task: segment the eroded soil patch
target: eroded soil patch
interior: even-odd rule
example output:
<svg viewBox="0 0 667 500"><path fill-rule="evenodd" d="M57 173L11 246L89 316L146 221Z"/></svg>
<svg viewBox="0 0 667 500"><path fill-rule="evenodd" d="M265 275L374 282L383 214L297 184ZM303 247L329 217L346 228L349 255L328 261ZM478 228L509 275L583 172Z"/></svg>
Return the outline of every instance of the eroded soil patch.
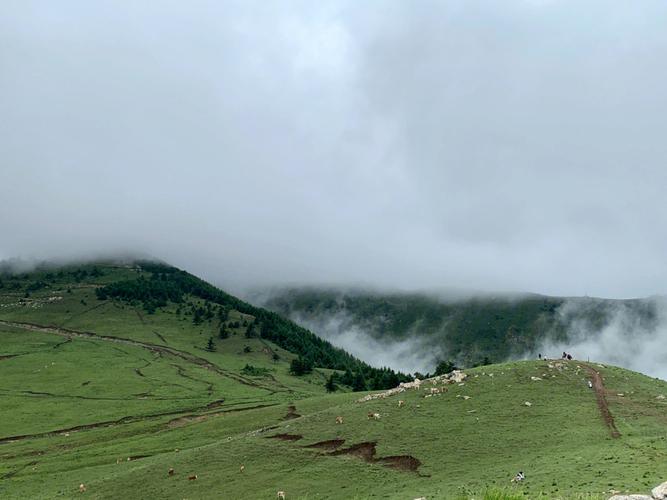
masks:
<svg viewBox="0 0 667 500"><path fill-rule="evenodd" d="M304 445L304 448L310 448L330 450L336 450L345 443L345 439L333 439L331 440L327 440L318 442L308 445Z"/></svg>
<svg viewBox="0 0 667 500"><path fill-rule="evenodd" d="M421 461L409 455L389 456L376 458L376 442L362 442L343 449L328 453L328 455L334 456L349 455L355 456L369 463L377 463L398 470L412 472L417 472L421 465Z"/></svg>
<svg viewBox="0 0 667 500"><path fill-rule="evenodd" d="M289 407L288 405L288 412L283 418L283 420L288 420L292 419L299 418L301 415L296 412L296 408L294 405L290 405Z"/></svg>
<svg viewBox="0 0 667 500"><path fill-rule="evenodd" d="M620 433L615 425L614 419L609 409L606 398L604 385L599 372L592 367L584 365L591 377L594 390L595 390L597 402L602 417L605 423L610 429L611 438L620 438Z"/></svg>
<svg viewBox="0 0 667 500"><path fill-rule="evenodd" d="M269 436L265 437L268 439L277 439L285 441L296 441L301 439L304 437L301 435L295 435L284 433L271 436Z"/></svg>

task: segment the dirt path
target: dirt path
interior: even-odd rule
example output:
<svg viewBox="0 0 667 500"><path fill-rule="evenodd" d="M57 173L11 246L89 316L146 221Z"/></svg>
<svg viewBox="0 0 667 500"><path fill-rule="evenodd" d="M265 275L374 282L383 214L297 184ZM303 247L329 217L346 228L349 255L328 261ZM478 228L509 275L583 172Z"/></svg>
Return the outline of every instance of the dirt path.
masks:
<svg viewBox="0 0 667 500"><path fill-rule="evenodd" d="M605 390L602 378L599 372L592 367L587 365L583 365L585 369L589 372L596 395L597 403L602 417L605 423L610 429L611 438L619 438L620 434L615 425L614 419L609 409L605 394Z"/></svg>
<svg viewBox="0 0 667 500"><path fill-rule="evenodd" d="M171 420L164 425L167 427L175 427L174 423L183 419L190 421L197 421L197 417L206 417L204 419L212 416L216 416L227 413L234 413L264 408L278 405L280 403L273 403L261 404L248 407L236 408L227 408L219 410L209 414L199 415L192 414L187 412L206 411L214 410L223 404L225 400L219 400L200 406L160 412L139 416L128 416L118 419L99 422L39 433L13 436L0 438L0 444L9 443L17 441L47 437L52 437L66 433L74 432L104 427L111 427L117 425L128 424L173 415L181 415L181 417Z"/></svg>
<svg viewBox="0 0 667 500"><path fill-rule="evenodd" d="M135 346L149 350L154 353L159 353L168 354L180 358L223 376L245 385L267 390L272 394L276 392L275 388L265 386L235 373L224 370L205 359L190 353L169 347L124 338L68 329L60 327L42 325L31 323L0 320L0 325L47 333L51 333L69 338L75 337L105 341Z"/></svg>

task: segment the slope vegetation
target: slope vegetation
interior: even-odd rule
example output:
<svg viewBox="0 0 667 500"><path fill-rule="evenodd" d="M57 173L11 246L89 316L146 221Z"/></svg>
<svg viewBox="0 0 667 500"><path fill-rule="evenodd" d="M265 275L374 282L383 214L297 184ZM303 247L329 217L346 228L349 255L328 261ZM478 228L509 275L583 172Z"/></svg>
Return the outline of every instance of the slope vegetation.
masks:
<svg viewBox="0 0 667 500"><path fill-rule="evenodd" d="M260 312L189 293L161 298L115 297L111 284L135 281L139 272L149 281L154 273L134 266L97 266L97 273L91 267L49 272L54 279L36 274L3 279L0 300L0 498L275 498L277 491L284 491L287 499L346 498L480 498L492 488L501 491L496 498L607 498L611 491L645 492L667 478L666 383L624 370L592 363L537 361L492 365L466 370L467 378L459 383L428 382L395 395L358 402L367 392L351 392L345 387L329 395L323 384L335 369L320 367L298 378L290 374L290 362L299 355L260 335L245 336ZM521 484L510 483L511 476L523 469L527 479ZM229 333L225 339L218 337L222 321ZM352 368L365 365L347 356ZM211 336L214 350L207 350Z"/></svg>

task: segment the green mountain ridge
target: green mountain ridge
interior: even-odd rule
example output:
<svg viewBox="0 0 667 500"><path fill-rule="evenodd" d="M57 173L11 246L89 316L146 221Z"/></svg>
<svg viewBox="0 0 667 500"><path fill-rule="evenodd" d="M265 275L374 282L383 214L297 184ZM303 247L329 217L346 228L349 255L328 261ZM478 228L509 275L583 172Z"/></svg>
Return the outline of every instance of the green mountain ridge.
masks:
<svg viewBox="0 0 667 500"><path fill-rule="evenodd" d="M645 493L667 478L666 383L625 369L578 361L521 361L465 369L465 379L424 381L419 387L389 393L355 392L340 382L346 366L364 378L378 374L390 381L388 370L375 370L279 316L246 303L184 272L163 264L145 263L122 264L100 263L44 269L18 275L3 273L0 281L0 499L94 498L98 499L199 498L269 499L283 491L286 499L481 499L512 500L523 498L606 500L614 491ZM293 361L312 357L313 369L294 376ZM509 481L520 469L527 477L521 484ZM335 374L337 388L327 387Z"/></svg>
<svg viewBox="0 0 667 500"><path fill-rule="evenodd" d="M282 288L255 295L257 303L310 328L335 343L336 336L348 330L356 329L381 342L391 343L408 339L417 339L461 366L472 366L485 362L497 362L530 354L535 356L544 344L563 344L582 340L583 335L595 336L609 325L619 312L634 318L638 331L654 331L659 323L659 297L640 299L604 299L585 297L553 297L534 294L503 296L484 295L479 297L443 298L432 293L396 292L311 286Z"/></svg>

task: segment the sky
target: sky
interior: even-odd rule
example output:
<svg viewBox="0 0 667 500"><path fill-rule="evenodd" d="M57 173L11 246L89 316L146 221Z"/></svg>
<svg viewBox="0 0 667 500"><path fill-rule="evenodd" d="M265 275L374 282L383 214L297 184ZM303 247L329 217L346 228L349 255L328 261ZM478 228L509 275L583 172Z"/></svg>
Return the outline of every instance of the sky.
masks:
<svg viewBox="0 0 667 500"><path fill-rule="evenodd" d="M44 259L130 252L149 254L200 275L230 290L286 283L364 284L409 289L446 287L624 298L667 293L667 203L663 202L667 178L667 3L662 0L636 2L532 0L352 1L61 1L5 0L0 3L0 258Z"/></svg>

